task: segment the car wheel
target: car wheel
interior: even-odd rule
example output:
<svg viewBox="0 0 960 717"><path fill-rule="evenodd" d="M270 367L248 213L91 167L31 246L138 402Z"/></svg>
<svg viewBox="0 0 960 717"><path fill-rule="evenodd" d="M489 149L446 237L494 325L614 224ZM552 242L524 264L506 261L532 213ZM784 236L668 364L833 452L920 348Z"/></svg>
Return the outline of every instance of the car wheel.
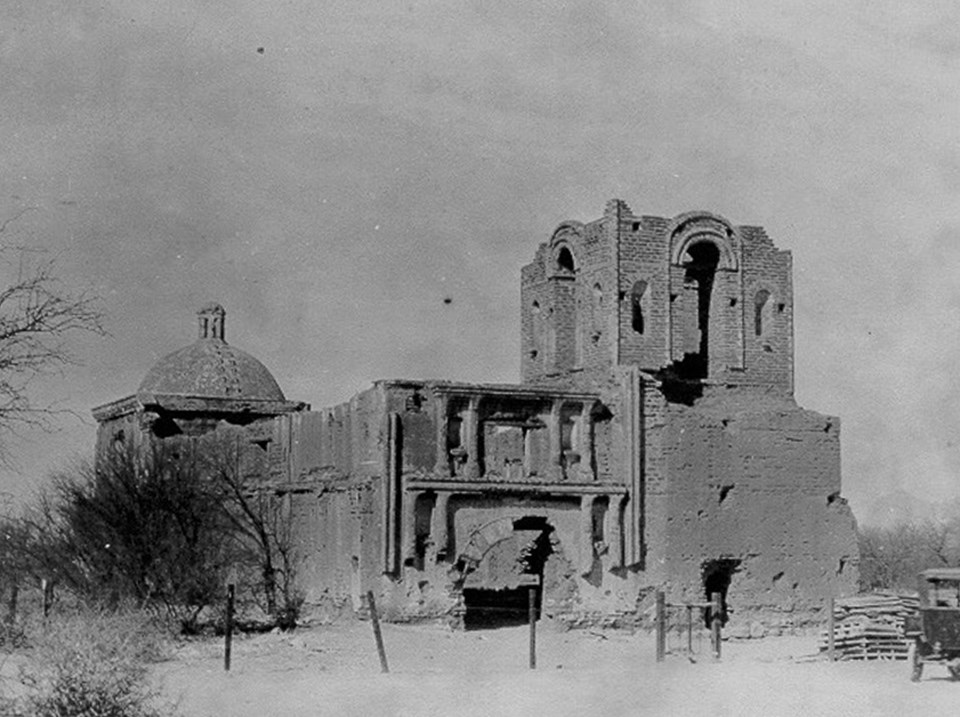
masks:
<svg viewBox="0 0 960 717"><path fill-rule="evenodd" d="M956 681L960 680L960 665L952 664L948 666L948 670L953 680Z"/></svg>
<svg viewBox="0 0 960 717"><path fill-rule="evenodd" d="M907 660L911 669L910 678L912 682L919 682L921 678L923 669L923 664L919 652L917 642L912 642L909 647L907 655Z"/></svg>

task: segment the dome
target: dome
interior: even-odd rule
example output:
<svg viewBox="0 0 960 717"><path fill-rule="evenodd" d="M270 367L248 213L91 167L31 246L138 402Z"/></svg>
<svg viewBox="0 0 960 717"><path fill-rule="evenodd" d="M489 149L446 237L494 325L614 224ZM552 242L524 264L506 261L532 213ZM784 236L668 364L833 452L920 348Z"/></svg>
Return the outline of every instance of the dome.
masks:
<svg viewBox="0 0 960 717"><path fill-rule="evenodd" d="M276 401L285 401L285 397L276 381L267 368L251 355L227 344L224 338L224 309L214 303L199 311L200 337L196 342L166 356L150 369L139 387L141 393L167 394Z"/></svg>

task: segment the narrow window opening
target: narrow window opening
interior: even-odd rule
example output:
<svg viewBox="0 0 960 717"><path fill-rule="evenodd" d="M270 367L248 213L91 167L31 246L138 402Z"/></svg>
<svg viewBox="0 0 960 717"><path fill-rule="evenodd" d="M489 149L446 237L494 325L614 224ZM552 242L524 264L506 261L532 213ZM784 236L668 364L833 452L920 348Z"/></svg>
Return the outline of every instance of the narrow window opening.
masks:
<svg viewBox="0 0 960 717"><path fill-rule="evenodd" d="M755 336L761 336L763 333L763 325L764 311L770 296L770 292L762 288L755 296L754 317Z"/></svg>
<svg viewBox="0 0 960 717"><path fill-rule="evenodd" d="M645 328L645 323L643 311L643 298L647 290L647 281L639 280L633 285L631 293L631 322L633 331L643 336Z"/></svg>

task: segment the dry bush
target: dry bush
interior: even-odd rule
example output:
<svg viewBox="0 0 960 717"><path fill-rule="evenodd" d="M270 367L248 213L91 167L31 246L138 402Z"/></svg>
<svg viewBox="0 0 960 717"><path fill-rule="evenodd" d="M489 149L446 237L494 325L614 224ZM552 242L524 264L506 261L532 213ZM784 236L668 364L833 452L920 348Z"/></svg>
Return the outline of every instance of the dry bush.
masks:
<svg viewBox="0 0 960 717"><path fill-rule="evenodd" d="M70 613L49 618L41 633L33 637L28 661L21 669L20 677L25 693L6 714L29 715L37 717L154 717L172 714L171 708L162 704L159 692L148 683L147 664L166 657L169 649L166 637L144 614L131 611L111 611L92 609L81 609Z"/></svg>

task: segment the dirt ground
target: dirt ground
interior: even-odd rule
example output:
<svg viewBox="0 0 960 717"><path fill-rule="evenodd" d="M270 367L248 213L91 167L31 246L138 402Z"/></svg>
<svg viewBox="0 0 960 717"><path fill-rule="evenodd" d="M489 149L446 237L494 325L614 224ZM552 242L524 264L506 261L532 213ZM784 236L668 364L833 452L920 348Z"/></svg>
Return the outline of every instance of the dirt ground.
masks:
<svg viewBox="0 0 960 717"><path fill-rule="evenodd" d="M699 656L673 655L657 664L653 635L590 631L563 631L542 623L537 632L537 670L528 668L528 629L521 627L459 633L440 626L383 625L390 674L381 674L370 623L353 623L239 638L234 642L232 670L224 672L221 641L195 642L179 647L173 659L155 666L155 678L186 717L261 717L265 715L407 716L618 715L903 715L932 710L954 714L960 701L960 683L951 682L944 667L928 667L921 684L910 683L905 661L828 663L816 655L816 636L724 642L722 661L713 662L704 643Z"/></svg>

